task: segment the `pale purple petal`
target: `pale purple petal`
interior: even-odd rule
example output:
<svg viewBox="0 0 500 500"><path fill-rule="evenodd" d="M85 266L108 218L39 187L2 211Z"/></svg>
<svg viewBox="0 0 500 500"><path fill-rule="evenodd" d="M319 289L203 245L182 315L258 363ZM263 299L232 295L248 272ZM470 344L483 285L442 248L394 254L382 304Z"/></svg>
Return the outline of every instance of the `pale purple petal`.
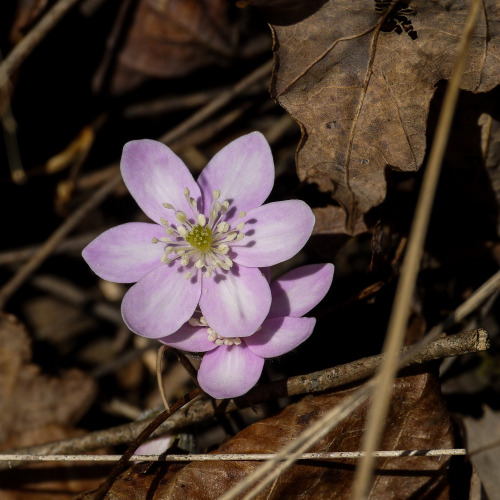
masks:
<svg viewBox="0 0 500 500"><path fill-rule="evenodd" d="M235 209L230 214L237 214L241 211L247 211L261 205L269 195L273 187L275 171L272 155L269 145L263 135L257 131L236 139L216 154L202 171L198 179L198 183L202 190L206 211L211 206L213 190L221 190L220 203L227 199Z"/></svg>
<svg viewBox="0 0 500 500"><path fill-rule="evenodd" d="M221 346L214 350L206 353L203 358L198 374L198 382L203 390L213 397L218 399L238 397L246 393L256 384L259 379L263 369L264 359L254 354L242 343L241 345Z"/></svg>
<svg viewBox="0 0 500 500"><path fill-rule="evenodd" d="M125 322L132 331L142 336L152 338L161 338L176 332L192 315L197 305L200 296L201 282L196 275L190 279L185 278L186 269L180 267L177 261L169 265L163 265L149 273L130 289L125 295L122 302L122 315Z"/></svg>
<svg viewBox="0 0 500 500"><path fill-rule="evenodd" d="M278 279L271 283L271 289L273 300L268 317L290 316L299 317L307 313L321 301L328 291L331 285L334 271L334 266L328 263L326 264L315 264L299 267L287 273Z"/></svg>
<svg viewBox="0 0 500 500"><path fill-rule="evenodd" d="M202 288L200 300L201 311L208 324L215 332L224 337L246 337L254 333L262 323L268 314L271 303L271 296L268 282L259 269L235 265L227 272L221 272L209 278L202 276Z"/></svg>
<svg viewBox="0 0 500 500"><path fill-rule="evenodd" d="M309 206L300 200L288 200L286 201L270 203L250 211L240 220L245 223L244 232L246 237L240 242L231 245L231 249L235 254L234 260L238 263L250 267L261 267L274 265L290 258L300 251L310 237L314 224L315 218Z"/></svg>
<svg viewBox="0 0 500 500"><path fill-rule="evenodd" d="M100 235L84 248L82 255L86 262L99 277L106 280L119 283L131 283L136 282L153 269L162 265L161 259L165 245L161 243L152 244L153 237L160 238L165 235L162 227L156 224L142 223L128 223L109 229Z"/></svg>
<svg viewBox="0 0 500 500"><path fill-rule="evenodd" d="M174 348L190 352L204 352L209 351L217 347L215 343L208 340L207 327L193 327L188 324L184 324L178 331L166 337L158 339L161 343L165 344Z"/></svg>
<svg viewBox="0 0 500 500"><path fill-rule="evenodd" d="M265 320L260 330L250 337L245 338L245 342L250 350L255 354L264 358L270 358L279 356L292 350L306 340L311 334L314 328L316 322L315 318L307 318L282 317L280 318L273 318Z"/></svg>
<svg viewBox="0 0 500 500"><path fill-rule="evenodd" d="M125 184L139 206L152 220L159 223L161 217L174 224L176 223L174 211L165 208L161 205L166 202L174 206L176 210L182 211L191 217L191 209L184 195L184 191L186 187L190 190L191 197L201 200L201 193L190 172L180 158L161 142L146 139L128 142L124 147L121 162L121 171Z"/></svg>
<svg viewBox="0 0 500 500"><path fill-rule="evenodd" d="M174 440L174 437L171 435L167 435L160 437L144 443L138 447L134 453L136 455L160 455L166 451L170 447Z"/></svg>

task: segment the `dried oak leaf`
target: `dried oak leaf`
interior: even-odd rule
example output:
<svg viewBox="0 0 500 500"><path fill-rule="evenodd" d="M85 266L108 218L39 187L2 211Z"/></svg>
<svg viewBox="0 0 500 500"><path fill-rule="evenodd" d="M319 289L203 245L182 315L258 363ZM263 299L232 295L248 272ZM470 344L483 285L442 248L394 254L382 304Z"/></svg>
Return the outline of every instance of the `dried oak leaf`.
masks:
<svg viewBox="0 0 500 500"><path fill-rule="evenodd" d="M397 379L386 428L380 449L424 449L453 447L453 435L448 414L441 397L437 380L433 375L424 373ZM147 492L154 499L215 499L257 468L260 464L253 462L194 462L177 471L179 464L174 464L165 475L165 463L145 474L142 468L127 472L114 486L109 495L112 499L139 498L138 492ZM331 394L308 396L284 409L280 414L253 424L219 447L215 453L274 453L299 436L301 432L340 402L351 390ZM450 462L444 458L420 456L377 460L377 474L370 498L412 498L412 494L419 494L421 498L447 499L447 471ZM286 498L343 499L349 497L354 475L355 463L353 459L295 463L256 498L269 500ZM315 452L356 451L360 449L361 436L365 427L366 405L360 407L331 431L310 450Z"/></svg>
<svg viewBox="0 0 500 500"><path fill-rule="evenodd" d="M112 92L123 93L143 82L147 77L174 78L185 76L197 69L213 64L223 64L229 62L234 55L237 42L237 26L229 20L229 3L225 0L140 0L129 27L124 22L125 15L119 15L108 42L107 54L95 77L94 86L100 89L109 70L108 59L117 49L116 44L120 42L115 32L126 29L125 40L118 53L116 66L112 71L110 87ZM127 9L125 4L121 7Z"/></svg>
<svg viewBox="0 0 500 500"><path fill-rule="evenodd" d="M303 136L297 152L297 167L300 178L312 182L327 175L334 183L333 196L347 212L347 233L357 234L364 214L384 200L386 193L385 170L416 171L421 166L426 148L426 125L430 102L439 81L450 78L469 4L466 0L451 2L447 0L398 2L383 23L382 18L390 2L358 0L330 0L312 15L300 22L289 26L273 26L275 45L275 67L271 88L272 96L301 124ZM461 88L474 92L487 92L500 83L498 61L500 57L500 4L495 0L485 0L476 27Z"/></svg>
<svg viewBox="0 0 500 500"><path fill-rule="evenodd" d="M28 430L32 431L51 424L72 425L87 411L95 396L96 388L94 380L84 373L76 369L71 369L57 378L42 374L39 367L31 363L31 350L29 337L24 327L13 316L2 314L0 318L0 394L0 443Z"/></svg>

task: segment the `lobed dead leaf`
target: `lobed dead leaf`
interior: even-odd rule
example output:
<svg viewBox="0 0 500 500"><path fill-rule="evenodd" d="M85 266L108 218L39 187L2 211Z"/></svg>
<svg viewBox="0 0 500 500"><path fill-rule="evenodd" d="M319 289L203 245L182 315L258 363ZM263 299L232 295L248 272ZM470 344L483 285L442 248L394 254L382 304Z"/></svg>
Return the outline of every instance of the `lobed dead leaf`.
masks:
<svg viewBox="0 0 500 500"><path fill-rule="evenodd" d="M359 0L330 0L308 18L288 26L273 25L275 44L275 66L271 88L272 96L301 124L303 136L297 152L297 167L300 178L309 182L330 178L333 183L332 196L347 212L346 233L358 234L365 214L384 200L386 195L385 173L388 168L405 172L418 170L422 164L426 150L426 129L430 103L439 81L450 78L467 12L469 2L439 0L431 2L397 2L390 14L386 12L388 2ZM461 88L474 92L487 92L500 83L497 61L500 57L500 5L494 0L486 0L477 24Z"/></svg>

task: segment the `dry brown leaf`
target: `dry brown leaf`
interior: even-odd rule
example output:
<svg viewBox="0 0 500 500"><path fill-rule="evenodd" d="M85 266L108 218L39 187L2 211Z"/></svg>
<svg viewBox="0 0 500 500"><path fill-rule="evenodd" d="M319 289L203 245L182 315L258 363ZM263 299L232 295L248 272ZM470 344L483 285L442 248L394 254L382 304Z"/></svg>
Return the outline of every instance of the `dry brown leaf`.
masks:
<svg viewBox="0 0 500 500"><path fill-rule="evenodd" d="M434 376L426 374L398 378L381 449L424 449L453 447L453 435L448 414L440 395L438 382ZM146 492L154 499L215 499L257 468L259 464L250 462L196 462L188 465L178 472L180 464L174 464L165 475L168 464L159 464L144 475L144 468L127 472L114 486L108 498L143 498ZM217 449L218 453L274 453L294 439L307 427L340 402L350 390L328 395L309 396L283 410L279 415L265 419L247 428ZM377 474L370 498L382 499L393 498L410 498L414 494L422 498L432 494L432 498L441 499L447 498L448 491L447 476L449 462L447 458L425 457L406 457L395 459L378 459ZM354 474L355 461L351 460L333 460L326 462L304 462L294 465L256 498L262 499L309 498L320 499L348 498ZM316 444L310 451L322 452L359 450L361 437L365 426L366 406L362 406Z"/></svg>
<svg viewBox="0 0 500 500"><path fill-rule="evenodd" d="M42 374L39 367L31 363L31 351L29 337L24 327L13 316L2 314L0 318L0 371L0 442L29 430L33 431L51 424L70 425L78 421L88 409L93 400L96 389L94 380L79 370L73 369L64 373L58 378Z"/></svg>
<svg viewBox="0 0 500 500"><path fill-rule="evenodd" d="M483 416L479 419L474 419L470 417L465 417L463 421L466 431L467 450L474 468L477 472L489 499L497 498L500 487L500 478L498 474L498 469L500 461L500 413L492 411L490 408L485 406Z"/></svg>
<svg viewBox="0 0 500 500"><path fill-rule="evenodd" d="M327 176L334 182L333 196L347 212L347 233L357 234L364 215L384 200L386 193L385 170L389 168L401 171L415 171L421 166L426 149L426 128L430 103L438 82L450 78L469 3L465 1L400 2L378 30L377 25L383 16L381 6L390 2L368 2L364 0L330 0L311 16L298 23L288 26L273 26L275 41L275 68L271 89L273 97L302 125L303 137L297 152L297 167L300 178L312 182ZM487 92L499 83L498 61L500 57L500 4L495 0L485 0L472 42L462 88L474 92Z"/></svg>
<svg viewBox="0 0 500 500"><path fill-rule="evenodd" d="M142 83L147 77L174 78L185 76L195 70L213 64L227 63L234 54L237 41L237 33L236 26L230 22L228 15L229 3L225 0L140 0L124 43L119 52L117 64L113 71L110 87L112 92L122 93ZM108 68L106 61L98 71L95 82L95 87L100 88ZM116 50L114 38L108 44L108 54ZM112 36L116 30L126 28L115 26ZM123 23L123 19L118 18L116 23Z"/></svg>

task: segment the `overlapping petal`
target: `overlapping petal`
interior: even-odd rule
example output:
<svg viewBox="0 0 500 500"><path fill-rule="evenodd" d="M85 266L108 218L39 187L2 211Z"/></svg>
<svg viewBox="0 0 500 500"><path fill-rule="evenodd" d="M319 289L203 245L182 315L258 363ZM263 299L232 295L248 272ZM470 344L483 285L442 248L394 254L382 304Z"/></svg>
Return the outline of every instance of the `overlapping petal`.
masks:
<svg viewBox="0 0 500 500"><path fill-rule="evenodd" d="M292 316L297 317L303 316L319 303L323 299L330 287L333 279L334 267L331 263L325 264L315 264L303 266L294 269L271 283L272 303L268 317Z"/></svg>
<svg viewBox="0 0 500 500"><path fill-rule="evenodd" d="M315 318L311 318L305 317L301 318L287 317L267 319L262 325L262 328L252 336L245 339L245 343L253 353L264 358L270 358L279 356L294 349L308 338L312 333L316 322Z"/></svg>
<svg viewBox="0 0 500 500"><path fill-rule="evenodd" d="M136 282L142 277L153 269L162 265L161 260L164 245L151 243L154 237L161 238L164 234L161 227L155 224L143 223L128 223L109 229L100 235L84 248L82 254L87 263L98 276L106 280L119 283L131 283Z"/></svg>
<svg viewBox="0 0 500 500"><path fill-rule="evenodd" d="M241 345L221 346L209 352L205 353L198 374L198 381L202 389L213 397L221 399L241 396L250 390L257 382L262 372L264 362L263 358L253 353L242 343Z"/></svg>
<svg viewBox="0 0 500 500"><path fill-rule="evenodd" d="M206 208L211 203L213 191L219 189L221 193L221 200L228 200L235 209L235 216L241 211L248 211L261 205L268 197L272 189L274 181L274 166L272 154L269 145L263 135L258 132L252 132L233 141L216 154L202 171L198 179L198 183L202 190Z"/></svg>
<svg viewBox="0 0 500 500"><path fill-rule="evenodd" d="M190 352L206 352L214 349L218 346L213 342L208 340L208 327L195 327L185 324L176 332L166 337L158 339L161 342L172 347Z"/></svg>
<svg viewBox="0 0 500 500"><path fill-rule="evenodd" d="M249 211L240 221L245 223L244 233L246 237L240 242L231 246L231 250L235 253L234 261L244 266L255 267L262 267L274 265L292 257L304 246L311 234L314 224L315 218L309 206L300 200L289 200L285 201L270 203Z"/></svg>
<svg viewBox="0 0 500 500"><path fill-rule="evenodd" d="M200 306L202 313L210 327L223 337L231 337L235 336L246 337L253 334L263 322L267 315L271 304L271 295L268 282L259 269L235 265L228 272L218 273L210 278L202 278L202 289L200 299Z"/></svg>
<svg viewBox="0 0 500 500"><path fill-rule="evenodd" d="M125 184L139 206L153 221L160 223L160 216L172 223L176 223L174 211L165 209L162 204L166 202L174 206L176 210L184 211L190 217L191 209L184 195L185 188L189 188L192 198L201 200L201 192L188 169L179 157L161 142L145 139L128 142L124 147L121 162L121 171Z"/></svg>
<svg viewBox="0 0 500 500"><path fill-rule="evenodd" d="M178 261L169 265L163 265L147 274L133 286L129 290L125 295L122 302L122 315L125 322L132 331L142 336L150 338L160 338L176 332L192 315L195 310L200 296L201 282L196 276L190 279L185 278L185 270L178 265Z"/></svg>

